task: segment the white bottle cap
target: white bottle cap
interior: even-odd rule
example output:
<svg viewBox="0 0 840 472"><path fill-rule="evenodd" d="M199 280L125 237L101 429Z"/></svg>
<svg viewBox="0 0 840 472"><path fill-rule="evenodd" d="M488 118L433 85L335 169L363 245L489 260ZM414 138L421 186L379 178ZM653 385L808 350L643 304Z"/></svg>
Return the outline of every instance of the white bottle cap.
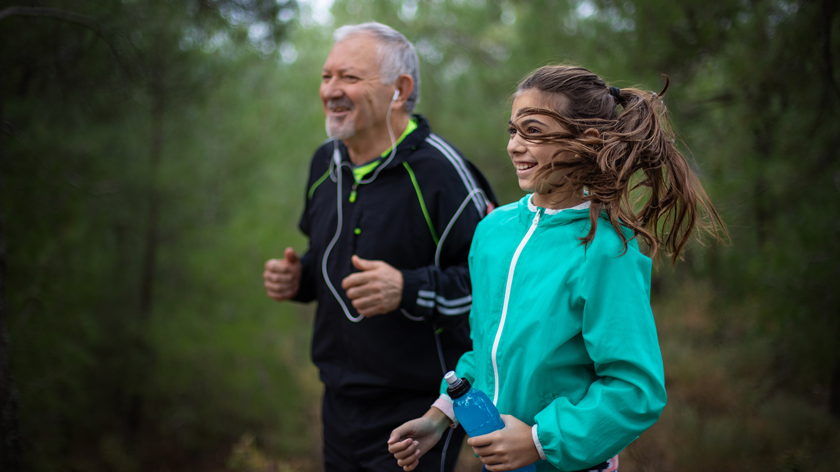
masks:
<svg viewBox="0 0 840 472"><path fill-rule="evenodd" d="M450 371L445 374L444 378L450 386L455 384L460 379L454 371Z"/></svg>

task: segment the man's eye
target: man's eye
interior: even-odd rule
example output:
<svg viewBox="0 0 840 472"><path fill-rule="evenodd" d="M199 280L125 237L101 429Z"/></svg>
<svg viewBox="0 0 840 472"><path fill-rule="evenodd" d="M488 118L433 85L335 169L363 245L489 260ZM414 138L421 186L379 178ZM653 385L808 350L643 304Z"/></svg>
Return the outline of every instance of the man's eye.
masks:
<svg viewBox="0 0 840 472"><path fill-rule="evenodd" d="M358 77L350 75L346 75L348 76L344 76L344 78L346 81L355 82L361 79L358 78Z"/></svg>
<svg viewBox="0 0 840 472"><path fill-rule="evenodd" d="M540 130L534 127L531 127L527 129L527 133L530 134L539 134L540 132Z"/></svg>
<svg viewBox="0 0 840 472"><path fill-rule="evenodd" d="M508 129L510 135L513 136L517 133L517 130L513 127L509 127L509 131Z"/></svg>
<svg viewBox="0 0 840 472"><path fill-rule="evenodd" d="M331 76L324 74L326 75L322 75L322 81L325 82L330 80Z"/></svg>

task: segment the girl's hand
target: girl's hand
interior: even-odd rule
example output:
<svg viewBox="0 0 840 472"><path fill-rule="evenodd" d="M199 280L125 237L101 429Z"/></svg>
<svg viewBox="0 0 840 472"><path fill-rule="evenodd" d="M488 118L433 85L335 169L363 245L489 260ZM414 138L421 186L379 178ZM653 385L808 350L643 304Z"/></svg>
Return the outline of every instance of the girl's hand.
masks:
<svg viewBox="0 0 840 472"><path fill-rule="evenodd" d="M473 447L473 451L477 454L489 472L509 471L526 466L535 462L540 458L532 437L531 427L511 415L500 415L505 424L504 428L485 435L468 439L467 444Z"/></svg>
<svg viewBox="0 0 840 472"><path fill-rule="evenodd" d="M388 441L388 450L397 459L397 463L407 472L414 470L419 464L419 458L433 447L440 439L444 431L451 423L448 417L438 409L433 407L422 417L408 422L393 430Z"/></svg>

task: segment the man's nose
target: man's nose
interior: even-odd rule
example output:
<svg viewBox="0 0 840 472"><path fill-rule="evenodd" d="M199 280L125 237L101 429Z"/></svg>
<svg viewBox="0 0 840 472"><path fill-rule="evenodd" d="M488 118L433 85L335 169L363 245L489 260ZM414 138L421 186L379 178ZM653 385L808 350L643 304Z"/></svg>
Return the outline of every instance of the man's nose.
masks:
<svg viewBox="0 0 840 472"><path fill-rule="evenodd" d="M321 88L321 93L324 99L333 99L342 97L344 93L340 86L338 84L334 77L327 81L323 82Z"/></svg>

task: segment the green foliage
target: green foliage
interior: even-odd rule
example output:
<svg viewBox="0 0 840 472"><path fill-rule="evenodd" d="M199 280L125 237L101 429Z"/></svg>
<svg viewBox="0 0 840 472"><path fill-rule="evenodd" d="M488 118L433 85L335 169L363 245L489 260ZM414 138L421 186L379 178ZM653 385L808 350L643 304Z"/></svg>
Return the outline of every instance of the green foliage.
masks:
<svg viewBox="0 0 840 472"><path fill-rule="evenodd" d="M264 139L285 109L253 98L271 95L281 78L265 67L250 42L227 57L178 44L184 27L222 28L208 19L189 18L173 4L134 1L98 14L108 29L104 39L73 25L57 24L63 47L54 55L48 47L56 30L28 28L24 19L6 19L4 35L21 34L20 49L3 48L2 62L14 65L3 76L6 118L16 132L8 142L2 212L7 223L13 369L22 395L24 451L27 469L50 470L72 463L74 467L137 470L168 456L170 462L225 447L245 430L257 431L276 451L299 455L308 450L302 406L305 398L288 344L305 351L305 335L296 331L301 322L292 307L278 307L261 296L261 263L274 252L274 238L301 241L294 228L295 212L247 189L266 178L267 167L253 157L271 156L277 149L310 152L291 135L276 134L273 141ZM257 211L269 212L282 224L254 224ZM154 283L150 296L142 292L143 280L148 273ZM239 68L249 71L247 82L233 73ZM313 125L301 112L299 126ZM304 162L291 175L300 179ZM149 271L149 244L155 248ZM150 212L156 201L161 211ZM230 238L243 242L231 247Z"/></svg>
<svg viewBox="0 0 840 472"><path fill-rule="evenodd" d="M754 323L762 314L755 300L728 303L726 317L717 312L716 291L710 283L680 277L671 292L653 304L665 366L668 404L660 420L621 454L621 467L625 470L737 471L746 470L786 470L830 471L840 456L840 430L834 418L825 412L825 391L810 383L808 389L794 394L786 387L771 354L776 347L775 336L755 330ZM738 314L739 319L733 323L727 316Z"/></svg>

